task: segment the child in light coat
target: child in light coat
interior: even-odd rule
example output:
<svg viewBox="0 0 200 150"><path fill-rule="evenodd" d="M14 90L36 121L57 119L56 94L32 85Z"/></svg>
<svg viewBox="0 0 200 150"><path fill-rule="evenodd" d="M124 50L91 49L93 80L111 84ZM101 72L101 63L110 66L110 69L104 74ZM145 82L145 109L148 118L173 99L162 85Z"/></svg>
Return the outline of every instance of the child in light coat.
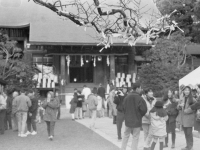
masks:
<svg viewBox="0 0 200 150"><path fill-rule="evenodd" d="M151 146L151 150L154 150L156 144L159 139L160 145L160 150L163 150L164 140L165 142L165 137L167 136L166 127L166 121L168 120L168 116L166 111L164 110L163 106L163 102L161 101L157 101L155 104L154 108L150 111L151 128L151 133L153 137L153 141Z"/></svg>

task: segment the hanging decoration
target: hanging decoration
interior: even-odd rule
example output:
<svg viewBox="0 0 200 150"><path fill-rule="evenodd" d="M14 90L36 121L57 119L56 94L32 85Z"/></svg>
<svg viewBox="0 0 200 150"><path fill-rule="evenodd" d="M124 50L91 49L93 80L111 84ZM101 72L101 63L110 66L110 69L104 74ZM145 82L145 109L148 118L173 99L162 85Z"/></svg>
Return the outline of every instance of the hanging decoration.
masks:
<svg viewBox="0 0 200 150"><path fill-rule="evenodd" d="M96 56L94 56L93 65L95 68L96 66Z"/></svg>
<svg viewBox="0 0 200 150"><path fill-rule="evenodd" d="M178 11L176 10L175 9L172 13L161 17L162 18L157 19L156 23L152 25L152 27L146 32L148 33L143 33L139 28L134 22L133 19L129 19L127 23L129 25L124 29L126 30L116 33L105 33L105 29L102 29L101 35L102 37L102 41L96 45L98 46L103 45L103 47L98 51L101 52L105 49L110 48L110 47L113 43L113 38L117 38L124 39L124 41L122 42L126 43L131 46L135 46L136 43L140 40L146 40L146 44L150 44L152 42L151 39L155 39L154 40L160 36L160 33L164 33L168 31L169 31L168 38L169 39L172 32L176 29L180 30L183 34L184 32L184 30L183 30L179 27L177 22L173 20L171 20L171 16ZM135 34L135 32L137 33L139 34ZM134 36L137 35L139 36Z"/></svg>
<svg viewBox="0 0 200 150"><path fill-rule="evenodd" d="M110 48L113 43L115 38L123 39L124 43L126 43L131 46L135 46L140 40L145 40L147 44L153 44L152 42L162 35L161 33L168 33L168 39L171 35L177 29L184 32L178 25L178 24L174 19L173 15L177 13L177 15L181 15L182 9L178 10L175 10L169 14L162 15L159 11L152 15L147 22L149 22L147 27L140 25L141 14L139 13L140 8L136 4L136 11L132 12L132 8L130 15L125 13L130 9L126 5L130 3L132 5L130 1L126 3L125 1L120 1L120 3L116 5L110 4L112 5L106 3L105 0L103 2L99 0L94 0L94 7L90 7L86 8L84 2L76 1L74 2L78 10L77 14L67 11L69 9L64 9L63 6L67 7L72 4L65 2L65 3L60 0L51 3L45 2L42 0L32 0L36 3L46 7L57 13L61 18L69 19L75 23L77 27L82 26L83 30L87 31L87 28L94 28L100 37L97 38L101 40L99 44L96 44L104 46L99 50L101 52L106 49ZM183 3L183 7L187 7L187 13L194 12L194 10L189 8L192 7L188 4ZM155 24L151 17L157 18L158 14L162 16L155 21ZM113 22L113 17L109 17L112 15L115 16L117 20ZM82 17L82 13L87 15L87 19ZM96 8L99 13L93 13ZM195 15L190 15L191 17L195 17ZM131 16L134 12L136 15ZM122 2L124 6L120 6ZM107 18L103 17L107 14ZM117 12L121 15L116 15ZM103 9L107 9L104 12ZM145 32L142 30L147 30ZM152 0L155 1L157 0Z"/></svg>
<svg viewBox="0 0 200 150"><path fill-rule="evenodd" d="M71 59L70 61L70 56L68 56L70 55L66 56L67 64L68 71L68 75L69 75L69 71L70 63Z"/></svg>
<svg viewBox="0 0 200 150"><path fill-rule="evenodd" d="M102 56L98 56L98 61L101 61L102 60Z"/></svg>
<svg viewBox="0 0 200 150"><path fill-rule="evenodd" d="M84 64L83 59L83 56L81 56L81 68Z"/></svg>
<svg viewBox="0 0 200 150"><path fill-rule="evenodd" d="M107 57L107 64L109 67L110 64L110 60L108 55Z"/></svg>

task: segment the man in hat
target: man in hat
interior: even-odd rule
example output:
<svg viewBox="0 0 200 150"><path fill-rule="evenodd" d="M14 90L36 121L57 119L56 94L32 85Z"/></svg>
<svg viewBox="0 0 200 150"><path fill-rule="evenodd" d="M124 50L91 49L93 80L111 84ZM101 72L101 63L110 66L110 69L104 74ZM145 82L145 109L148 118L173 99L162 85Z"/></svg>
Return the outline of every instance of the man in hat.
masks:
<svg viewBox="0 0 200 150"><path fill-rule="evenodd" d="M142 88L141 90L141 85L138 83L134 83L132 86L133 92L132 92L125 97L124 101L124 105L125 123L125 130L123 139L122 144L121 150L125 150L127 145L130 134L132 134L132 144L131 149L133 150L137 150L140 131L142 124L142 117L146 114L147 110L147 106L145 101L144 100L140 95Z"/></svg>
<svg viewBox="0 0 200 150"><path fill-rule="evenodd" d="M122 85L122 89L117 91L117 93L114 99L114 103L118 106L116 107L117 111L117 118L116 120L117 126L118 140L121 140L122 139L121 134L121 130L124 119L124 111L123 104L124 100L127 95L127 87L125 84L123 87Z"/></svg>

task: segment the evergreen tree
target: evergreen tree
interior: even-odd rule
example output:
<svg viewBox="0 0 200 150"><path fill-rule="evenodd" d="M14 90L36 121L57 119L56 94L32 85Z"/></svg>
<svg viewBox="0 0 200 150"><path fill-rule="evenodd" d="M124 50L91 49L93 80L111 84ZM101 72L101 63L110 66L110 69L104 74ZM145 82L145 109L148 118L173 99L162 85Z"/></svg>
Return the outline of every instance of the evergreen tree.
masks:
<svg viewBox="0 0 200 150"><path fill-rule="evenodd" d="M18 90L22 88L29 89L35 87L36 83L37 82L32 80L34 75L36 72L36 70L30 65L24 61L23 57L24 53L22 49L21 49L16 46L17 42L15 41L10 40L7 34L2 30L0 32L0 78L6 81L7 83L7 87L9 90L13 90L17 89Z"/></svg>
<svg viewBox="0 0 200 150"><path fill-rule="evenodd" d="M191 38L182 36L182 35L177 32L176 32L171 35L169 40L167 37L158 38L155 47L152 48L144 53L144 57L146 57L146 59L150 60L150 64L144 64L141 69L139 73L139 79L142 84L144 88L151 88L155 91L155 96L161 97L164 91L169 88L174 90L178 90L178 83L179 79L186 75L190 71L189 67L186 63L186 60L191 58L187 54L185 50L185 46L190 43Z"/></svg>
<svg viewBox="0 0 200 150"><path fill-rule="evenodd" d="M177 22L179 27L183 30L184 30L184 36L191 37L191 41L195 43L200 43L200 0L156 0L156 3L158 8L162 15L165 15L170 14L175 11L177 11L170 16L170 20L173 21L173 20Z"/></svg>

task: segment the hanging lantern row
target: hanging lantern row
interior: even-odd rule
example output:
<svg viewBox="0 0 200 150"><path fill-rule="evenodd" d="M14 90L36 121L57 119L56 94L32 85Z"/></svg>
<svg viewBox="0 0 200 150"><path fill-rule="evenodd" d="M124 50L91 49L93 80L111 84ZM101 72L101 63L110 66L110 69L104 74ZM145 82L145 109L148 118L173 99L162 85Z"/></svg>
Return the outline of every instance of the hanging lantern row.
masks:
<svg viewBox="0 0 200 150"><path fill-rule="evenodd" d="M93 62L93 66L96 67L96 61L99 60L97 61L102 61L102 56L92 56L92 59L91 59ZM68 73L69 75L69 70L71 59L69 55L66 56L66 57L68 69ZM83 56L82 54L80 58L81 66L81 68L84 64L84 61ZM108 55L106 61L108 67L110 64L110 59ZM88 60L89 59L85 59L85 62L88 63L90 59Z"/></svg>

